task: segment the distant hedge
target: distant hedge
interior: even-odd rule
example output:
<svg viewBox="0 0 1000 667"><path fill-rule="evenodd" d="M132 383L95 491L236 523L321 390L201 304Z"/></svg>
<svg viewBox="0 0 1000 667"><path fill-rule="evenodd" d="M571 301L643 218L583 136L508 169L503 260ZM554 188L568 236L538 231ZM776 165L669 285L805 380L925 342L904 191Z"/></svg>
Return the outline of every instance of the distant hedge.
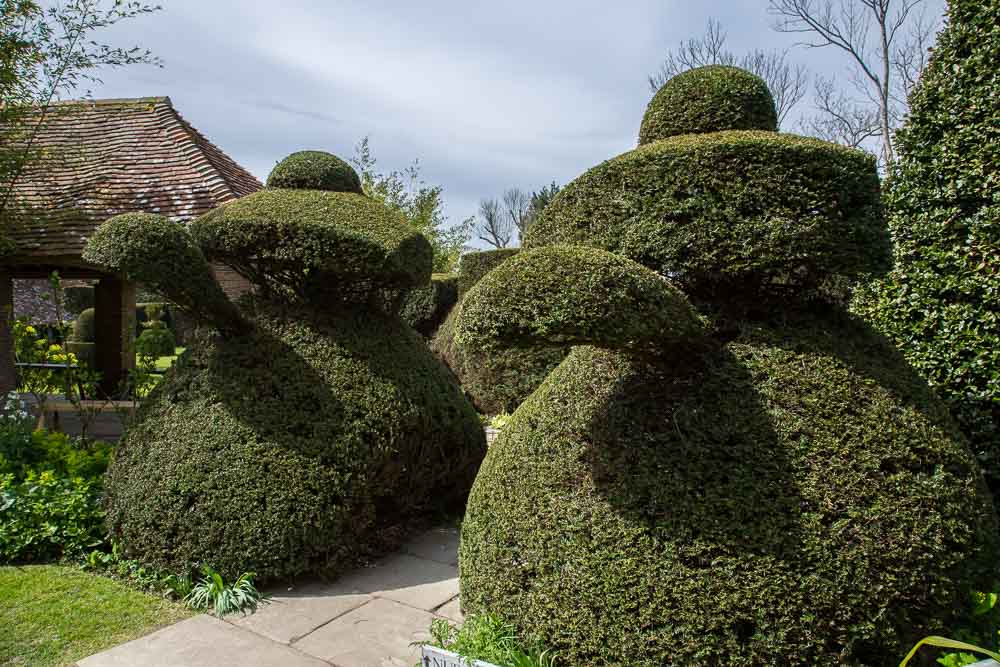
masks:
<svg viewBox="0 0 1000 667"><path fill-rule="evenodd" d="M405 297L400 310L400 317L427 339L433 336L458 301L458 277L450 274L433 274L429 285L411 290Z"/></svg>
<svg viewBox="0 0 1000 667"><path fill-rule="evenodd" d="M93 343L95 340L96 312L94 308L89 308L80 312L73 324L71 337L75 342L86 343Z"/></svg>
<svg viewBox="0 0 1000 667"><path fill-rule="evenodd" d="M887 277L859 292L855 307L895 342L907 359L949 404L986 470L998 509L1000 505L1000 258L1000 38L1000 3L995 1L955 0L948 3L948 20L910 102L909 118L896 135L898 159L886 196L895 250L895 268Z"/></svg>
<svg viewBox="0 0 1000 667"><path fill-rule="evenodd" d="M740 68L718 65L712 65L693 69L673 77L663 85L650 102L640 128L639 141L641 145L683 134L700 134L729 130L753 130L776 131L778 122L774 99L763 79Z"/></svg>
<svg viewBox="0 0 1000 667"><path fill-rule="evenodd" d="M890 266L890 244L883 218L878 175L874 158L862 152L808 138L764 132L727 131L710 134L673 137L641 147L595 167L562 189L527 233L524 248L555 244L585 244L624 255L676 280L689 296L744 295L774 284L814 288L834 276L853 280L865 274L885 272Z"/></svg>
<svg viewBox="0 0 1000 667"><path fill-rule="evenodd" d="M466 293L485 275L508 259L514 256L519 252L519 248L506 248L494 250L465 253L459 261L458 272L458 292L460 298Z"/></svg>

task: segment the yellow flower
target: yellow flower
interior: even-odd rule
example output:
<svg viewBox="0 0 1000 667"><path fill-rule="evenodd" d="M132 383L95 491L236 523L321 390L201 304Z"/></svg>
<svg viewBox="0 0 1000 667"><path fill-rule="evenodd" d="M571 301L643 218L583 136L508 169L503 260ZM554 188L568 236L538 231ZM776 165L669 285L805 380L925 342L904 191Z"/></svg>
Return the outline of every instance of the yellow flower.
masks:
<svg viewBox="0 0 1000 667"><path fill-rule="evenodd" d="M32 334L32 335L37 333L36 329L33 326L29 325L23 330L28 334Z"/></svg>
<svg viewBox="0 0 1000 667"><path fill-rule="evenodd" d="M56 353L61 352L61 346L57 344L51 344L48 349L49 349L49 352L54 352Z"/></svg>

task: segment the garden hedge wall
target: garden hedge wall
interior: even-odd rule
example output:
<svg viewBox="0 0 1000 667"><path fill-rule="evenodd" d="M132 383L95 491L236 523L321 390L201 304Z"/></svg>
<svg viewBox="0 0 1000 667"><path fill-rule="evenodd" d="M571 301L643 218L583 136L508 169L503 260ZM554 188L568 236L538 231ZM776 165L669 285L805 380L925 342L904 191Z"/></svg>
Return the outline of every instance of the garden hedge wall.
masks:
<svg viewBox="0 0 1000 667"><path fill-rule="evenodd" d="M514 256L519 252L519 248L505 248L496 250L473 252L462 255L459 261L458 272L458 290L460 299L466 293L485 275L508 259Z"/></svg>

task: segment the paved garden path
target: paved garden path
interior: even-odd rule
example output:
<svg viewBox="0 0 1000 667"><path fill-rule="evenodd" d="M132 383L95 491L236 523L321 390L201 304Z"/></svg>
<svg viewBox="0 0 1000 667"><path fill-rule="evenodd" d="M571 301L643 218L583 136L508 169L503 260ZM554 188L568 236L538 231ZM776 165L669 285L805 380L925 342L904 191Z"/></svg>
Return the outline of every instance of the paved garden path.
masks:
<svg viewBox="0 0 1000 667"><path fill-rule="evenodd" d="M245 617L237 615L221 620L204 614L80 661L78 667L325 667L413 667L419 656L419 648L411 644L428 638L430 623L436 616L455 621L461 620L458 603L457 529L445 528L430 531L408 544L401 552L378 562L375 566L351 573L331 584L312 583L295 589L273 590L270 604Z"/></svg>

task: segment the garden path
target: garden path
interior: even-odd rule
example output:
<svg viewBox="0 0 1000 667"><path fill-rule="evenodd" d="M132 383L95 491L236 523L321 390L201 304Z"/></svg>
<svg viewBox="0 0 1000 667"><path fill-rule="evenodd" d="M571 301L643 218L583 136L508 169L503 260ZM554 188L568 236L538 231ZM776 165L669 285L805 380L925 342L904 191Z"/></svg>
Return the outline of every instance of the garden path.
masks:
<svg viewBox="0 0 1000 667"><path fill-rule="evenodd" d="M80 661L77 667L315 667L412 667L419 659L419 647L412 644L429 638L428 631L434 617L460 622L457 561L458 531L453 528L440 528L428 532L407 544L400 552L328 584L316 582L291 589L271 590L271 602L252 615L227 617L223 621L207 615L197 616Z"/></svg>

